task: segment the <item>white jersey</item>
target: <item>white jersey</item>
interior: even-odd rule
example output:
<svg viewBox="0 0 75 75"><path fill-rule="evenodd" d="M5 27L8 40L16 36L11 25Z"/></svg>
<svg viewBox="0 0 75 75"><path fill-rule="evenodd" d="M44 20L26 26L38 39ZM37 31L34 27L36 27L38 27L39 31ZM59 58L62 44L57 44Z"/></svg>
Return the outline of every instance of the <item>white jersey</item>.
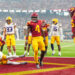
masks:
<svg viewBox="0 0 75 75"><path fill-rule="evenodd" d="M52 25L51 30L51 31L50 35L53 36L62 36L63 35L62 26L61 24L57 24L57 25L52 24L51 27Z"/></svg>
<svg viewBox="0 0 75 75"><path fill-rule="evenodd" d="M13 23L12 22L9 26L6 22L5 26L6 30L6 34L14 34L15 32Z"/></svg>

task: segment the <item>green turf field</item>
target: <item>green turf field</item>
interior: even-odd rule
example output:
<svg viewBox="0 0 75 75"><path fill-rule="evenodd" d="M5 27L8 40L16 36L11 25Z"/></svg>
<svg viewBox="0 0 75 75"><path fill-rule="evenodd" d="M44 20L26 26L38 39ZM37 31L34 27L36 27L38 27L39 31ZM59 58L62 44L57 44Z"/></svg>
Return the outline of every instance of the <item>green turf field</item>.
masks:
<svg viewBox="0 0 75 75"><path fill-rule="evenodd" d="M74 44L72 40L67 40L63 42L61 42L61 55L62 53L61 57L75 57L75 42ZM16 41L16 51L17 55L22 55L24 52L24 40L18 40L20 41ZM51 47L49 42L47 53L46 56L51 57L52 57L52 53ZM58 54L58 49L56 43L55 44L55 50L56 52L54 56L53 57L59 57ZM4 54L8 54L7 46L5 44L3 51ZM33 50L31 45L30 51L30 55L28 56L33 56L34 55ZM38 54L40 55L40 50ZM13 54L13 51L12 52Z"/></svg>

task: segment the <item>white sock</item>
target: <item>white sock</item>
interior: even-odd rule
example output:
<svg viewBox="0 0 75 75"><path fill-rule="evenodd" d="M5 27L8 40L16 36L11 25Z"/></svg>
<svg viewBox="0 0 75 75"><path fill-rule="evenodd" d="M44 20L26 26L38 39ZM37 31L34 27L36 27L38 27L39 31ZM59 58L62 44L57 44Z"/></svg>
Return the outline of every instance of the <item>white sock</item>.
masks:
<svg viewBox="0 0 75 75"><path fill-rule="evenodd" d="M61 52L59 50L59 56L61 56Z"/></svg>
<svg viewBox="0 0 75 75"><path fill-rule="evenodd" d="M26 52L25 50L24 54L28 53Z"/></svg>
<svg viewBox="0 0 75 75"><path fill-rule="evenodd" d="M53 49L52 53L55 54L55 51Z"/></svg>
<svg viewBox="0 0 75 75"><path fill-rule="evenodd" d="M16 53L15 51L13 55L16 55Z"/></svg>
<svg viewBox="0 0 75 75"><path fill-rule="evenodd" d="M29 56L29 51L27 55Z"/></svg>

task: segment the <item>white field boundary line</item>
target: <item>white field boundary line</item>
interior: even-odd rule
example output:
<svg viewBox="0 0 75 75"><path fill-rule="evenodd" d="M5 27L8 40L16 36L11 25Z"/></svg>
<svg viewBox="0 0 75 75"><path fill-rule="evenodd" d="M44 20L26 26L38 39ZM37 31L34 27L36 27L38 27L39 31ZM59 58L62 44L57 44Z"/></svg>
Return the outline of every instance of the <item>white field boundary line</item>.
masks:
<svg viewBox="0 0 75 75"><path fill-rule="evenodd" d="M75 54L74 52L70 52L66 51L61 53L71 53ZM23 52L25 50L20 50L22 51L15 51L18 52ZM40 51L37 53L42 53ZM57 53L57 52L56 51L56 53Z"/></svg>
<svg viewBox="0 0 75 75"><path fill-rule="evenodd" d="M60 48L70 47L74 45L73 43L72 45L61 46L63 47ZM64 52L61 53L73 53L75 52L71 52L66 51ZM19 52L23 52L25 50L19 50ZM15 48L18 49L23 49L21 48ZM57 49L59 48L54 48ZM39 51L39 53L40 53L40 52Z"/></svg>

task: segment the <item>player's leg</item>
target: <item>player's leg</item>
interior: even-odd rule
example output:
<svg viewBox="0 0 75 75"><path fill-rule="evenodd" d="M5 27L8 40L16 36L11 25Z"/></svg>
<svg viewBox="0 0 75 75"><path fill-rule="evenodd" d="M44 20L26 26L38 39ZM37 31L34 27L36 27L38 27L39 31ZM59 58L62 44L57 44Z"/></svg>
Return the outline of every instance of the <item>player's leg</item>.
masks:
<svg viewBox="0 0 75 75"><path fill-rule="evenodd" d="M31 44L28 44L28 51L27 55L29 56L29 53Z"/></svg>
<svg viewBox="0 0 75 75"><path fill-rule="evenodd" d="M34 52L34 58L36 65L37 68L41 68L39 67L38 56L38 43L37 39L33 38L32 41L32 45Z"/></svg>
<svg viewBox="0 0 75 75"><path fill-rule="evenodd" d="M75 27L72 27L72 35L73 33L72 37L75 44Z"/></svg>
<svg viewBox="0 0 75 75"><path fill-rule="evenodd" d="M40 66L44 65L42 63L42 61L45 55L46 50L45 49L45 44L42 37L40 37L38 41L39 41L39 44L38 44L41 51L40 60L39 58Z"/></svg>
<svg viewBox="0 0 75 75"><path fill-rule="evenodd" d="M29 36L28 39L28 51L27 55L29 56L29 53L32 40L32 36Z"/></svg>
<svg viewBox="0 0 75 75"><path fill-rule="evenodd" d="M16 55L16 48L14 44L13 46L12 46L14 51L14 55Z"/></svg>
<svg viewBox="0 0 75 75"><path fill-rule="evenodd" d="M56 36L56 40L58 47L58 51L59 51L58 55L61 56L61 52L60 41L60 36Z"/></svg>
<svg viewBox="0 0 75 75"><path fill-rule="evenodd" d="M73 38L75 44L75 32L73 32Z"/></svg>
<svg viewBox="0 0 75 75"><path fill-rule="evenodd" d="M27 47L28 43L26 40L25 43L24 50L25 50L24 54L26 54Z"/></svg>
<svg viewBox="0 0 75 75"><path fill-rule="evenodd" d="M52 36L51 39L51 43L52 55L56 54L55 53L54 48L55 36Z"/></svg>
<svg viewBox="0 0 75 75"><path fill-rule="evenodd" d="M12 56L11 50L11 46L7 46L8 51L8 55L11 56Z"/></svg>
<svg viewBox="0 0 75 75"><path fill-rule="evenodd" d="M75 42L75 36L74 38L74 44Z"/></svg>
<svg viewBox="0 0 75 75"><path fill-rule="evenodd" d="M46 52L44 53L47 53L48 43L48 36L46 36L45 39L45 48Z"/></svg>
<svg viewBox="0 0 75 75"><path fill-rule="evenodd" d="M4 45L1 46L1 51L3 51L3 49Z"/></svg>
<svg viewBox="0 0 75 75"><path fill-rule="evenodd" d="M7 64L14 65L26 64L28 63L26 62L21 62L9 61L8 59Z"/></svg>
<svg viewBox="0 0 75 75"><path fill-rule="evenodd" d="M11 35L11 43L14 53L15 56L16 54L16 49L15 44L16 46L15 40L15 36L13 35Z"/></svg>
<svg viewBox="0 0 75 75"><path fill-rule="evenodd" d="M11 43L10 36L8 35L6 35L6 41L8 52L9 55L11 56L12 55L11 50Z"/></svg>

